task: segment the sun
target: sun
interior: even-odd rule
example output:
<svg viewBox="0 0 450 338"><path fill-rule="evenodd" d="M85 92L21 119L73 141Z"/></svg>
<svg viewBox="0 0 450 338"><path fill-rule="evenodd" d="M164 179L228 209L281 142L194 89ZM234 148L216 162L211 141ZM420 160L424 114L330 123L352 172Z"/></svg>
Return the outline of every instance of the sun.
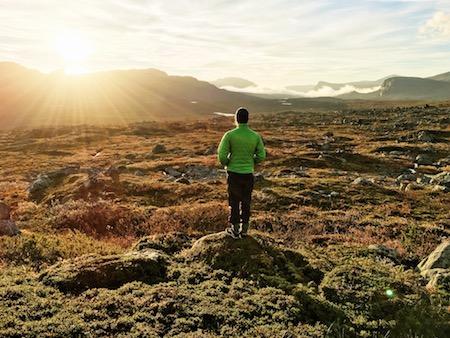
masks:
<svg viewBox="0 0 450 338"><path fill-rule="evenodd" d="M63 31L54 40L53 47L56 52L63 61L65 74L79 74L86 73L88 70L87 63L89 58L93 51L93 47L88 38L87 38L78 32L70 31Z"/></svg>

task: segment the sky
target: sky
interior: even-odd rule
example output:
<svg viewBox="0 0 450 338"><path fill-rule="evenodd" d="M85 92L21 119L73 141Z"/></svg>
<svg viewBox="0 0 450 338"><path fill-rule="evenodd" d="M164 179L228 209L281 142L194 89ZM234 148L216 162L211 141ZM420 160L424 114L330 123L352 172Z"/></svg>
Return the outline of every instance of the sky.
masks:
<svg viewBox="0 0 450 338"><path fill-rule="evenodd" d="M137 68L157 68L173 75L189 75L204 80L212 80L229 76L245 78L263 86L274 88L290 85L312 84L318 81L341 82L376 79L393 74L409 76L428 76L450 71L450 0L381 0L375 1L353 0L169 0L84 0L72 1L50 0L0 0L0 61L11 61L46 72L63 69L73 72Z"/></svg>

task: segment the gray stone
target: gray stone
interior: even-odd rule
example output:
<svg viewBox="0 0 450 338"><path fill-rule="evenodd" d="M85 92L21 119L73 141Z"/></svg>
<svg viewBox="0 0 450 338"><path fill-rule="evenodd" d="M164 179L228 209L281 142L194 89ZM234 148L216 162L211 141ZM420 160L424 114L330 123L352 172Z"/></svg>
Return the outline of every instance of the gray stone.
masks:
<svg viewBox="0 0 450 338"><path fill-rule="evenodd" d="M155 154L166 153L167 151L166 147L164 146L166 145L161 144L157 144L157 146L156 144L152 150L152 153Z"/></svg>
<svg viewBox="0 0 450 338"><path fill-rule="evenodd" d="M171 176L174 177L178 178L179 177L182 175L179 171L171 167L168 167L164 169L164 173L166 173L166 174Z"/></svg>
<svg viewBox="0 0 450 338"><path fill-rule="evenodd" d="M372 185L376 182L375 181L374 179L369 179L361 177L358 177L350 184L355 185Z"/></svg>
<svg viewBox="0 0 450 338"><path fill-rule="evenodd" d="M430 272L426 270L436 269L438 268L445 269L450 269L450 241L446 240L439 245L430 255L425 258L419 263L418 267L422 275L427 276Z"/></svg>
<svg viewBox="0 0 450 338"><path fill-rule="evenodd" d="M420 165L433 165L433 163L434 163L432 159L429 155L425 154L418 154L415 159L415 163L416 163Z"/></svg>

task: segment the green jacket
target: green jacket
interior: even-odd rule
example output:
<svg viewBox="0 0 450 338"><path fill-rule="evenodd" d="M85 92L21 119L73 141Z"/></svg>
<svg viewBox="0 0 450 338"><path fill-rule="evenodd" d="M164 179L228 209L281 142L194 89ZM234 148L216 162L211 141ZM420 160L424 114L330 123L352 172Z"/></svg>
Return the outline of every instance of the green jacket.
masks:
<svg viewBox="0 0 450 338"><path fill-rule="evenodd" d="M225 133L218 148L218 158L221 164L225 166L228 171L239 173L253 173L255 164L263 161L266 157L266 153L261 136L256 132L249 128L247 124L241 123L236 128Z"/></svg>

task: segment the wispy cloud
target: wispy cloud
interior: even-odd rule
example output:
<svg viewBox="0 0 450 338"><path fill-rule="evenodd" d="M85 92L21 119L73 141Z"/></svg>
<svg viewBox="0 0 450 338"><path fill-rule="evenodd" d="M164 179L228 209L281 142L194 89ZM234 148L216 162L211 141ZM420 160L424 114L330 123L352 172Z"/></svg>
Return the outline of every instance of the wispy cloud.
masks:
<svg viewBox="0 0 450 338"><path fill-rule="evenodd" d="M332 97L353 92L362 93L369 93L374 92L380 89L380 86L364 88L358 88L354 86L350 85L343 85L341 88L337 89L327 86L321 86L320 88L306 91L302 91L292 90L282 87L266 87L260 86L245 88L238 88L231 86L226 86L220 87L224 89L237 92L244 92L256 94L280 94L288 96L303 97Z"/></svg>
<svg viewBox="0 0 450 338"><path fill-rule="evenodd" d="M428 36L434 39L439 39L450 40L450 13L446 13L442 11L438 11L422 26L420 28L420 33Z"/></svg>

